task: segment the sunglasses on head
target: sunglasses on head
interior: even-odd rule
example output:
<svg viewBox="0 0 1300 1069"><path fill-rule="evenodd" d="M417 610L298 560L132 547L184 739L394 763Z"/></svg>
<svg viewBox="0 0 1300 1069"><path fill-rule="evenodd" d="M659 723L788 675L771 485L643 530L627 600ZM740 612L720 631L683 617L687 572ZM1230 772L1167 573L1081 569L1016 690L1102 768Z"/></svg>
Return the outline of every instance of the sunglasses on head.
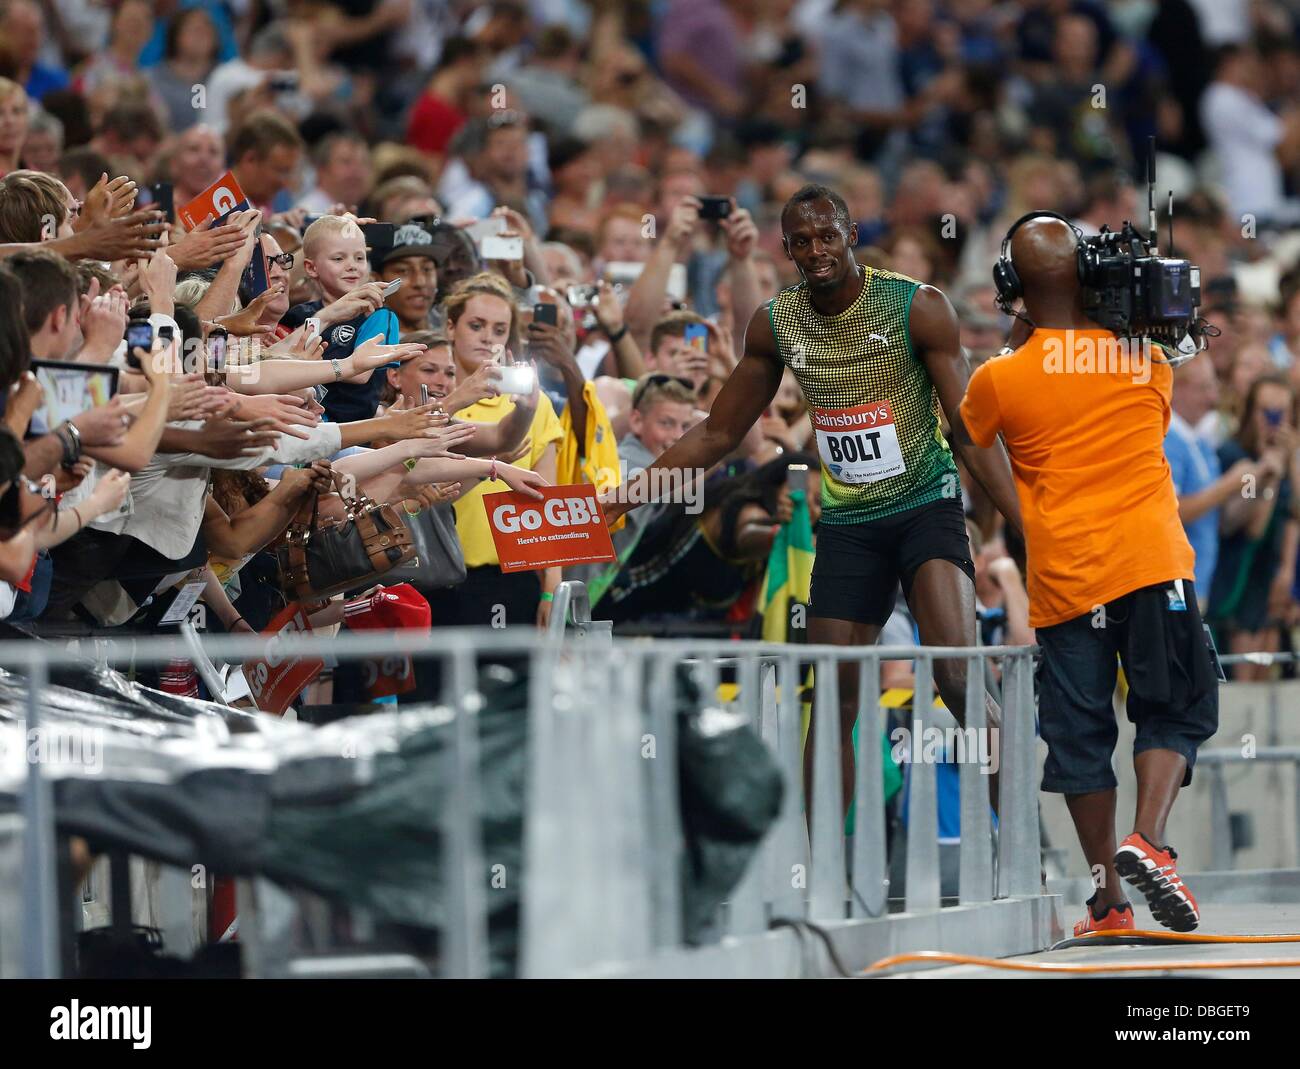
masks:
<svg viewBox="0 0 1300 1069"><path fill-rule="evenodd" d="M633 408L637 407L647 389L653 386L662 386L674 381L694 393L695 386L689 379L679 376L666 373L649 373L642 378L634 390L631 402Z"/></svg>

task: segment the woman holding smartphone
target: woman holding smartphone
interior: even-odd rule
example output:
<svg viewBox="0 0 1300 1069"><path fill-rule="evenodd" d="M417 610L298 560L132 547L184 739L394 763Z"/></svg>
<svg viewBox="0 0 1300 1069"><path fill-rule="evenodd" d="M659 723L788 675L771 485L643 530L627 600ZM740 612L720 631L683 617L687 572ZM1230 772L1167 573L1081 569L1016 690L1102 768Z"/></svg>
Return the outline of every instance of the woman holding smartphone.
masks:
<svg viewBox="0 0 1300 1069"><path fill-rule="evenodd" d="M498 423L515 409L517 395L536 397L536 407L528 434L529 451L512 462L517 466L535 471L552 484L555 480L557 445L563 434L553 406L545 394L537 395L536 375L528 365L509 366L518 333L515 299L510 285L497 274L481 273L459 282L445 301L447 328L458 381L463 381L490 362L503 365L501 392L448 415L472 423ZM498 479L487 479L470 488L455 504L457 530L467 566L467 579L459 586L436 593L430 598L435 624L447 626L515 626L531 622L543 627L548 623L552 597L561 580L560 568L510 573L501 572L483 501L484 495L507 491L509 487Z"/></svg>
<svg viewBox="0 0 1300 1069"><path fill-rule="evenodd" d="M1297 444L1294 416L1294 395L1284 375L1268 373L1256 379L1248 390L1238 433L1219 448L1219 460L1225 472L1243 458L1257 462L1260 470L1251 494L1232 495L1222 508L1220 518L1220 549L1211 586L1207 618L1216 631L1217 648L1230 652L1276 651L1279 647L1280 628L1294 623L1297 608L1293 593L1300 539L1300 521L1297 517L1293 470ZM1235 679L1268 679L1269 665L1236 665Z"/></svg>

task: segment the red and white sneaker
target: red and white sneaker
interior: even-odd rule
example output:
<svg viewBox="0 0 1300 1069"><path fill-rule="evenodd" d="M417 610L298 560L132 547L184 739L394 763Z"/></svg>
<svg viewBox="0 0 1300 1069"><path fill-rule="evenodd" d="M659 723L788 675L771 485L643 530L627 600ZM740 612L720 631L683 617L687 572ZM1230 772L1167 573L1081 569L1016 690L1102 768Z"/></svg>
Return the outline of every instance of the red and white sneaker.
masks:
<svg viewBox="0 0 1300 1069"><path fill-rule="evenodd" d="M1127 901L1108 907L1099 918L1094 914L1093 904L1096 894L1086 902L1086 918L1074 926L1074 936L1079 937L1092 932L1134 930L1136 926L1132 907Z"/></svg>
<svg viewBox="0 0 1300 1069"><path fill-rule="evenodd" d="M1194 930L1199 924L1199 912L1195 898L1180 878L1176 865L1177 854L1171 847L1159 848L1135 831L1123 840L1115 856L1114 867L1120 875L1143 893L1156 921L1173 931L1186 932Z"/></svg>

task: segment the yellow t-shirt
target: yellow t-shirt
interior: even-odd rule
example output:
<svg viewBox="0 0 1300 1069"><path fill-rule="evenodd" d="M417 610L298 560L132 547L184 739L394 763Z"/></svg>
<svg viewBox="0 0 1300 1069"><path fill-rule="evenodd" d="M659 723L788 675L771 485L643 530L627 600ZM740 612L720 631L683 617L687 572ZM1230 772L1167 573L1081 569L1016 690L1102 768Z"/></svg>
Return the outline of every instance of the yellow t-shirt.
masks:
<svg viewBox="0 0 1300 1069"><path fill-rule="evenodd" d="M482 498L486 494L505 492L510 489L502 480L480 481L455 503L457 531L467 567L499 564ZM531 442L529 454L514 462L516 466L534 470L547 446L562 439L564 434L561 424L547 395L541 392L535 414L528 432ZM515 402L507 395L499 395L478 402L455 413L457 419L483 423L501 422L513 409Z"/></svg>

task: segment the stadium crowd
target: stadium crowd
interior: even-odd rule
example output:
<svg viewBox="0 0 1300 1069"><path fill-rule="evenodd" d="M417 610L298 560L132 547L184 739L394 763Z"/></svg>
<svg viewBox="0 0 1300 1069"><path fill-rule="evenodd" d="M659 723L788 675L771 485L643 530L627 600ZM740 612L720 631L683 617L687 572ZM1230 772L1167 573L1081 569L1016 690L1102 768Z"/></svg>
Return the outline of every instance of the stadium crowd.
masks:
<svg viewBox="0 0 1300 1069"><path fill-rule="evenodd" d="M857 259L941 287L954 303L973 363L995 354L1011 325L994 307L990 270L1008 224L1031 208L1063 212L1088 233L1144 220L1145 141L1158 137L1160 194L1177 193L1175 249L1200 266L1206 316L1223 329L1208 353L1178 371L1167 449L1209 619L1224 651L1289 648L1300 616L1297 402L1300 361L1300 21L1284 3L1202 0L1102 4L1079 0L598 0L338 0L156 0L8 0L0 8L0 379L6 433L0 433L0 616L39 635L77 626L170 631L175 600L197 584L207 631L262 631L286 605L275 556L303 502L319 494L316 522L341 515L345 497L399 503L409 523L443 523L464 577L420 586L436 627L546 622L562 571L502 573L480 499L487 493L577 482L624 483L701 420L733 367L752 312L798 277L781 247L781 207L808 182L838 190L858 227ZM803 399L789 371L774 406L694 495L638 511L614 537L619 563L573 570L591 585L596 611L623 632L757 634L768 558L787 524L818 521L819 466ZM1029 641L1022 555L992 504L962 472L985 640ZM57 421L59 384L99 381L35 360L116 370L116 396ZM339 597L311 606L314 628L348 626ZM902 601L884 640L913 641ZM229 169L241 198L203 201Z"/></svg>

